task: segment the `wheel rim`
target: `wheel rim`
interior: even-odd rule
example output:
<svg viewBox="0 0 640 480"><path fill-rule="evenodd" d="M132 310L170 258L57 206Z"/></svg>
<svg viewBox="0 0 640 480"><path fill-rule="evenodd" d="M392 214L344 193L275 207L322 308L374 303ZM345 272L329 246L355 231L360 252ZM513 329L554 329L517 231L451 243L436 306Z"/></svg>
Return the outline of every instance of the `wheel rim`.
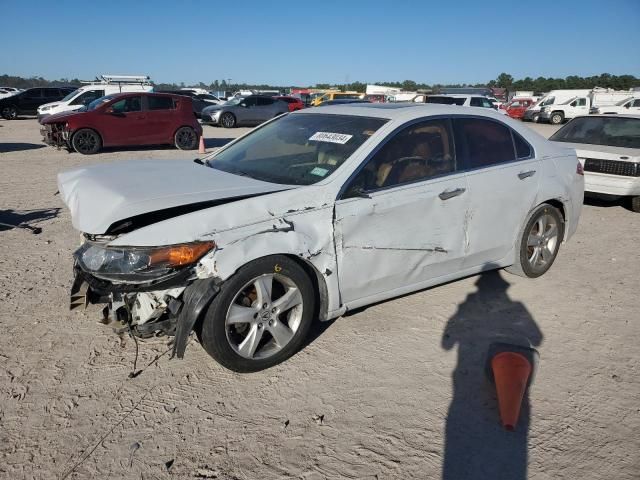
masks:
<svg viewBox="0 0 640 480"><path fill-rule="evenodd" d="M232 127L233 125L233 118L231 114L226 113L225 115L224 113L222 120L223 126L228 127Z"/></svg>
<svg viewBox="0 0 640 480"><path fill-rule="evenodd" d="M558 238L559 232L558 223L555 217L547 213L543 213L534 223L529 231L527 243L527 258L530 266L535 270L543 270L554 258L558 243Z"/></svg>
<svg viewBox="0 0 640 480"><path fill-rule="evenodd" d="M2 111L2 116L6 118L15 119L17 116L17 110L13 107L5 107Z"/></svg>
<svg viewBox="0 0 640 480"><path fill-rule="evenodd" d="M288 345L299 328L302 320L303 308L303 301L301 293L297 286L289 277L279 274L266 274L255 278L243 286L235 295L227 312L225 322L226 337L229 344L237 354L248 359L263 359L271 357Z"/></svg>
<svg viewBox="0 0 640 480"><path fill-rule="evenodd" d="M177 142L180 147L185 148L189 148L195 144L195 132L188 128L184 128L179 131L177 135Z"/></svg>
<svg viewBox="0 0 640 480"><path fill-rule="evenodd" d="M95 134L91 132L87 131L81 131L76 134L76 138L75 145L78 150L83 153L88 152L94 151L96 147L98 142Z"/></svg>
<svg viewBox="0 0 640 480"><path fill-rule="evenodd" d="M560 119L559 115L555 115L552 117L552 121L555 125L556 124L560 123Z"/></svg>

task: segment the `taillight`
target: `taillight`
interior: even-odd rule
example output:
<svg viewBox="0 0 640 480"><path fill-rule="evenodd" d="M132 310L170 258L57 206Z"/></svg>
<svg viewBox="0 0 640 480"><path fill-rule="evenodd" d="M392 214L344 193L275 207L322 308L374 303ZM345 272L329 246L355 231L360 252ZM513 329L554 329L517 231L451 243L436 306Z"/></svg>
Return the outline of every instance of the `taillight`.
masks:
<svg viewBox="0 0 640 480"><path fill-rule="evenodd" d="M581 162L578 159L577 168L576 166L576 171L577 175L579 175L583 176L584 174L584 168Z"/></svg>

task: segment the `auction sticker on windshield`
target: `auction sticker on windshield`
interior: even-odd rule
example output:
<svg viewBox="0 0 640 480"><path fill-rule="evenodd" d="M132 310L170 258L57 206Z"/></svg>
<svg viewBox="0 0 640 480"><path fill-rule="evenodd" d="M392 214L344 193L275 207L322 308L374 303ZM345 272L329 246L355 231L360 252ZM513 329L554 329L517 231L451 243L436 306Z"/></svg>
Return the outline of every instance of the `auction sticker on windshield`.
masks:
<svg viewBox="0 0 640 480"><path fill-rule="evenodd" d="M318 141L334 143L341 144L345 144L354 136L352 135L338 133L326 132L317 132L308 139L311 141Z"/></svg>

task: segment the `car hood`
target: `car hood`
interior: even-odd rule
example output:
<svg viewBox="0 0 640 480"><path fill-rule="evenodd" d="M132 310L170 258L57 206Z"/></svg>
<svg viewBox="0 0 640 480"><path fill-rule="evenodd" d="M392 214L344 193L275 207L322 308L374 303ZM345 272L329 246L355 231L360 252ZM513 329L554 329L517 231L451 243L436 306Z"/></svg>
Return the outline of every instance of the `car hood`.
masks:
<svg viewBox="0 0 640 480"><path fill-rule="evenodd" d="M579 158L595 158L607 160L615 160L633 162L640 162L640 149L607 146L591 144L575 143L552 141L553 144L560 147L575 149L576 153Z"/></svg>
<svg viewBox="0 0 640 480"><path fill-rule="evenodd" d="M70 110L62 112L53 114L48 116L42 120L42 124L57 123L64 120L65 121L72 117L86 113L84 112L80 112L76 110Z"/></svg>
<svg viewBox="0 0 640 480"><path fill-rule="evenodd" d="M201 111L209 113L207 112L217 111L222 109L222 105L218 104L213 104L215 105L208 105Z"/></svg>
<svg viewBox="0 0 640 480"><path fill-rule="evenodd" d="M93 234L105 234L115 223L154 212L148 216L145 225L162 220L214 205L226 201L294 188L293 186L270 183L228 173L184 160L172 161L137 160L90 166L63 172L58 175L58 184L61 197L70 210L74 227L83 232Z"/></svg>

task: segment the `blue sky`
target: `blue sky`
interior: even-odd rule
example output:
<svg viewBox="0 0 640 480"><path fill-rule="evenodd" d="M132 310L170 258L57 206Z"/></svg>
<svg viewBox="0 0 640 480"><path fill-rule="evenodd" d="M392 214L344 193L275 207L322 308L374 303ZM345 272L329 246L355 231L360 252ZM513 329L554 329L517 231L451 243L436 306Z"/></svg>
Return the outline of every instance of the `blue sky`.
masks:
<svg viewBox="0 0 640 480"><path fill-rule="evenodd" d="M56 79L61 77L89 79L101 73L150 75L155 82L208 82L223 78L238 82L286 85L410 80L428 83L472 83L489 81L503 71L520 77L614 74L640 74L640 0L566 0L523 2L516 0L465 1L271 2L220 3L211 1L66 1L62 2L1 0L2 21L0 60L0 73Z"/></svg>

